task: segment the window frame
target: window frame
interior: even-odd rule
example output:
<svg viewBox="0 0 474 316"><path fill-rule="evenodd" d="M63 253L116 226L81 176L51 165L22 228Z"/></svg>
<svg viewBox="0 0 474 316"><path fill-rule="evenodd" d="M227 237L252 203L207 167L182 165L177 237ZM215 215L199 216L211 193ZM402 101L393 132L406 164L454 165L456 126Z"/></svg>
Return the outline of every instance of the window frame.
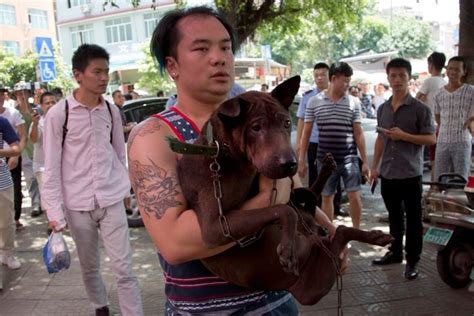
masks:
<svg viewBox="0 0 474 316"><path fill-rule="evenodd" d="M133 37L132 20L130 16L121 17L105 21L106 41L107 44L115 44L128 43L133 41Z"/></svg>
<svg viewBox="0 0 474 316"><path fill-rule="evenodd" d="M16 14L16 10L15 6L10 5L1 3L3 4L0 4L0 16L2 16L2 18L0 21L0 25L12 26L16 26L17 24ZM11 20L8 22L14 22L12 23L5 23L9 19ZM10 17L7 16L10 15Z"/></svg>
<svg viewBox="0 0 474 316"><path fill-rule="evenodd" d="M32 28L41 29L45 29L45 30L49 29L48 12L45 10L34 8L28 8L28 20L29 24Z"/></svg>

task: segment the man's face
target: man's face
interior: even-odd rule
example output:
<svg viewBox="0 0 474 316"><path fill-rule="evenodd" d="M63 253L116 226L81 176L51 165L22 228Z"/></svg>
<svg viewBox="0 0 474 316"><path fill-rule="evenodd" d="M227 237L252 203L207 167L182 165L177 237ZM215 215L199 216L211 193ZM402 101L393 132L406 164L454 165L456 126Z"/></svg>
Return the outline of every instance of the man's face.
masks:
<svg viewBox="0 0 474 316"><path fill-rule="evenodd" d="M46 114L51 107L56 104L56 98L53 96L48 96L50 95L43 97L42 103L41 104L41 108L44 114Z"/></svg>
<svg viewBox="0 0 474 316"><path fill-rule="evenodd" d="M409 76L408 71L404 68L390 68L387 77L390 85L394 93L406 93L408 92Z"/></svg>
<svg viewBox="0 0 474 316"><path fill-rule="evenodd" d="M109 65L106 59L99 58L90 60L89 63L83 72L76 69L73 70L75 79L79 83L80 87L89 92L96 95L100 95L106 92L107 87L109 79Z"/></svg>
<svg viewBox="0 0 474 316"><path fill-rule="evenodd" d="M179 28L180 40L177 46L177 58L169 57L166 58L167 68L170 74L174 79L178 88L178 92L200 100L214 102L223 100L231 89L234 79L234 57L232 51L231 42L229 34L223 25L215 17L194 15L186 17L179 21L177 27Z"/></svg>
<svg viewBox="0 0 474 316"><path fill-rule="evenodd" d="M332 90L337 94L344 94L350 86L351 76L337 75L333 75L331 81Z"/></svg>
<svg viewBox="0 0 474 316"><path fill-rule="evenodd" d="M327 89L329 81L329 75L328 77L329 70L325 68L314 69L313 74L315 83L318 89L321 90Z"/></svg>
<svg viewBox="0 0 474 316"><path fill-rule="evenodd" d="M121 107L122 107L125 101L125 99L122 93L120 92L116 92L113 97L113 100L115 104Z"/></svg>
<svg viewBox="0 0 474 316"><path fill-rule="evenodd" d="M461 82L461 80L464 76L465 74L462 61L450 61L447 66L446 73L448 78L450 82Z"/></svg>

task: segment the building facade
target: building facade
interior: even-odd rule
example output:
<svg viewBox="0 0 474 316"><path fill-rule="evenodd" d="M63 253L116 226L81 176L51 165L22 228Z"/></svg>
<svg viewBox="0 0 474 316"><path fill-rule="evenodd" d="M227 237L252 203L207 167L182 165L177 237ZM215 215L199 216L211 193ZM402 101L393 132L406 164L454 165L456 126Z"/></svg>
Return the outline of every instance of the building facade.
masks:
<svg viewBox="0 0 474 316"><path fill-rule="evenodd" d="M110 53L110 60L111 88L122 84L123 92L128 92L128 84L138 81L138 70L140 62L144 57L144 51L149 45L149 40L156 25L166 11L176 8L173 0L163 1L141 0L140 6L134 8L128 0L116 0L118 7L104 6L102 1L86 0L63 0L57 2L57 23L58 35L62 53L65 62L70 63L73 52L82 44L87 43L96 44L105 48Z"/></svg>
<svg viewBox="0 0 474 316"><path fill-rule="evenodd" d="M52 39L53 43L57 43L57 37L55 21L54 6L54 0L48 0L36 1L34 0L0 0L0 49L18 56L22 56L27 51L35 51L35 37L48 37Z"/></svg>

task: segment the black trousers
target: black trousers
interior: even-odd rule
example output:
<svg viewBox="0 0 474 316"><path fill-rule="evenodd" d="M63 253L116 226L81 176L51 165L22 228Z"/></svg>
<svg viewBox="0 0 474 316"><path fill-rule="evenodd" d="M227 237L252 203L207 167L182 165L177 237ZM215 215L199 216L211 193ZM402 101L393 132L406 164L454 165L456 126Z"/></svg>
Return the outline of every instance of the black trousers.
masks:
<svg viewBox="0 0 474 316"><path fill-rule="evenodd" d="M405 233L405 216L406 218L406 240L405 245L406 259L408 263L414 264L419 261L422 250L423 237L422 214L421 209L422 187L422 176L403 179L389 179L381 178L381 192L384 202L389 214L390 233L395 239L392 243L390 249L395 255L402 255L403 247L403 237Z"/></svg>
<svg viewBox="0 0 474 316"><path fill-rule="evenodd" d="M17 167L11 170L10 170L13 183L14 195L14 205L15 213L14 217L15 221L19 220L21 215L22 207L22 202L23 196L21 188L22 164L22 159L20 155L18 158L18 163ZM8 163L8 159L7 157L7 161Z"/></svg>
<svg viewBox="0 0 474 316"><path fill-rule="evenodd" d="M316 181L318 174L317 161L317 157L318 143L316 143L310 142L308 148L307 154L308 166L308 187L309 187Z"/></svg>

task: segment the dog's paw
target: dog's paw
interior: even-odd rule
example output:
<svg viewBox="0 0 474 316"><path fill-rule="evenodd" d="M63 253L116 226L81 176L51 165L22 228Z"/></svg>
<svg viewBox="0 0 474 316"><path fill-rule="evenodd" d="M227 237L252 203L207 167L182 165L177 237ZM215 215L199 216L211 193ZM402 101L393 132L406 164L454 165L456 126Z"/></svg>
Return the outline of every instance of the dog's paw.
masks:
<svg viewBox="0 0 474 316"><path fill-rule="evenodd" d="M380 246L384 246L388 244L394 240L394 238L389 234L387 234L379 230L373 230L368 232L371 243L372 244Z"/></svg>
<svg viewBox="0 0 474 316"><path fill-rule="evenodd" d="M296 276L299 276L299 274L298 259L297 259L294 247L280 243L277 248L277 252L279 257L280 264L281 264L283 269L286 273L293 274Z"/></svg>

